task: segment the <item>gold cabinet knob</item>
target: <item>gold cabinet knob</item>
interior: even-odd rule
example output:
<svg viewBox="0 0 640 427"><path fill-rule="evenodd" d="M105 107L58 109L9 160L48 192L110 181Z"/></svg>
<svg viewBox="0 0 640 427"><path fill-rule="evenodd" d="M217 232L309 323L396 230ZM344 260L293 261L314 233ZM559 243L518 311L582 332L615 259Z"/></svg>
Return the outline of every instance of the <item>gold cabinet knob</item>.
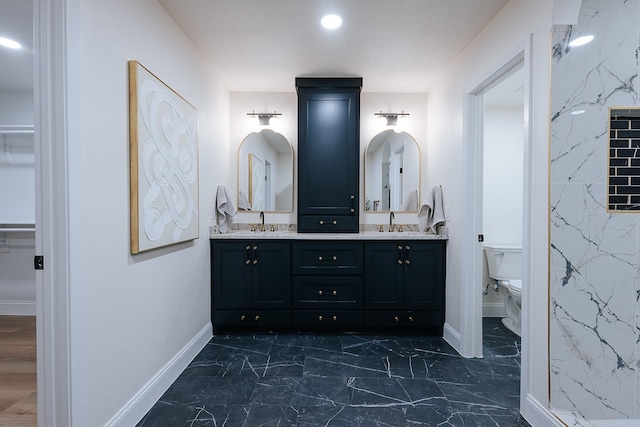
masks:
<svg viewBox="0 0 640 427"><path fill-rule="evenodd" d="M241 315L240 320L243 321L247 318L246 317L245 315Z"/></svg>
<svg viewBox="0 0 640 427"><path fill-rule="evenodd" d="M394 316L394 320L395 322L399 322L399 317L398 316Z"/></svg>
<svg viewBox="0 0 640 427"><path fill-rule="evenodd" d="M398 264L402 265L400 264L402 264L402 260L399 259L397 260Z"/></svg>
<svg viewBox="0 0 640 427"><path fill-rule="evenodd" d="M413 316L409 316L409 318L408 318L410 322L413 322L414 320Z"/></svg>
<svg viewBox="0 0 640 427"><path fill-rule="evenodd" d="M259 321L260 320L260 316L258 315L255 316L255 321Z"/></svg>

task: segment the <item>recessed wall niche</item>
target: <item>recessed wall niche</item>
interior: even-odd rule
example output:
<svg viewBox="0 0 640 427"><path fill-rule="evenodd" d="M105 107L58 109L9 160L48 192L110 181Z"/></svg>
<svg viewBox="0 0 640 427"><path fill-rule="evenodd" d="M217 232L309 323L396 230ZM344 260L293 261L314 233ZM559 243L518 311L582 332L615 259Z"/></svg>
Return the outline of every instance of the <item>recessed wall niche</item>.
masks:
<svg viewBox="0 0 640 427"><path fill-rule="evenodd" d="M608 196L608 211L640 211L640 108L610 108L609 113L609 163Z"/></svg>

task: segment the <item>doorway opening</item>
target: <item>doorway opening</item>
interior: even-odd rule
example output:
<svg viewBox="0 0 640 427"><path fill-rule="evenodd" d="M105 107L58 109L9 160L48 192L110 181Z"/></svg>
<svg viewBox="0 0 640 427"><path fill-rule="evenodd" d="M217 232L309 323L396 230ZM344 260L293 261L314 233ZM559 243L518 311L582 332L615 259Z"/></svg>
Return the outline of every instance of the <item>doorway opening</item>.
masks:
<svg viewBox="0 0 640 427"><path fill-rule="evenodd" d="M522 72L522 94L523 104L522 115L519 121L522 131L519 140L523 142L521 162L522 166L522 212L519 216L522 222L521 242L522 250L522 270L521 337L521 408L529 391L529 315L528 285L530 274L531 206L531 122L530 118L531 104L532 73L531 54L532 39L531 35L506 55L484 75L466 92L464 125L466 152L466 180L467 198L470 204L465 221L465 249L463 255L463 262L466 266L463 279L460 349L462 354L467 357L483 357L483 274L485 268L483 210L484 205L483 190L485 122L485 95L517 72Z"/></svg>

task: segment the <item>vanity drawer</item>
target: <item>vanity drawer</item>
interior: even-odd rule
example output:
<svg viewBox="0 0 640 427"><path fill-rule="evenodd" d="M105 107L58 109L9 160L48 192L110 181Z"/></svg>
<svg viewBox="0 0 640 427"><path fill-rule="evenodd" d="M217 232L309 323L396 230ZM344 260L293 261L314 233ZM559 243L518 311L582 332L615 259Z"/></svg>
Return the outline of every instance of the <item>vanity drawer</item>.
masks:
<svg viewBox="0 0 640 427"><path fill-rule="evenodd" d="M363 290L362 292L363 281L361 277L295 277L293 281L293 305L297 308L361 308L363 305Z"/></svg>
<svg viewBox="0 0 640 427"><path fill-rule="evenodd" d="M426 310L415 311L399 310L387 310L382 311L365 311L365 320L366 324L372 326L405 328L414 327L427 327L442 326L444 319L441 311L433 310L434 311Z"/></svg>
<svg viewBox="0 0 640 427"><path fill-rule="evenodd" d="M298 231L305 232L341 232L345 233L352 232L357 233L359 229L358 219L357 216L351 215L300 215L298 227Z"/></svg>
<svg viewBox="0 0 640 427"><path fill-rule="evenodd" d="M336 310L299 310L293 312L293 321L294 325L313 326L359 326L363 325L363 316L362 311Z"/></svg>
<svg viewBox="0 0 640 427"><path fill-rule="evenodd" d="M259 326L263 325L286 326L290 325L291 313L289 310L240 310L215 310L213 322L214 326L225 325L236 325Z"/></svg>
<svg viewBox="0 0 640 427"><path fill-rule="evenodd" d="M317 275L355 275L362 274L363 270L363 247L362 243L356 242L347 242L316 241L312 242L293 242L292 252L293 260L293 274L310 276Z"/></svg>

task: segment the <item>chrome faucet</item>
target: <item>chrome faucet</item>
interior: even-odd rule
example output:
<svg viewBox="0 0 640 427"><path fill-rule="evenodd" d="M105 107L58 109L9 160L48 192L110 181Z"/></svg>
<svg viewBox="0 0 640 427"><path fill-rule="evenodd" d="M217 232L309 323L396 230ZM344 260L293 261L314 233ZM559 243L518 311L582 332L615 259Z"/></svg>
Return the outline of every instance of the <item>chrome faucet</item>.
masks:
<svg viewBox="0 0 640 427"><path fill-rule="evenodd" d="M394 229L393 220L395 217L395 216L392 210L390 213L389 228L389 232L393 232Z"/></svg>
<svg viewBox="0 0 640 427"><path fill-rule="evenodd" d="M261 211L259 216L261 221L261 224L260 231L265 231L264 217L264 213L265 212Z"/></svg>

